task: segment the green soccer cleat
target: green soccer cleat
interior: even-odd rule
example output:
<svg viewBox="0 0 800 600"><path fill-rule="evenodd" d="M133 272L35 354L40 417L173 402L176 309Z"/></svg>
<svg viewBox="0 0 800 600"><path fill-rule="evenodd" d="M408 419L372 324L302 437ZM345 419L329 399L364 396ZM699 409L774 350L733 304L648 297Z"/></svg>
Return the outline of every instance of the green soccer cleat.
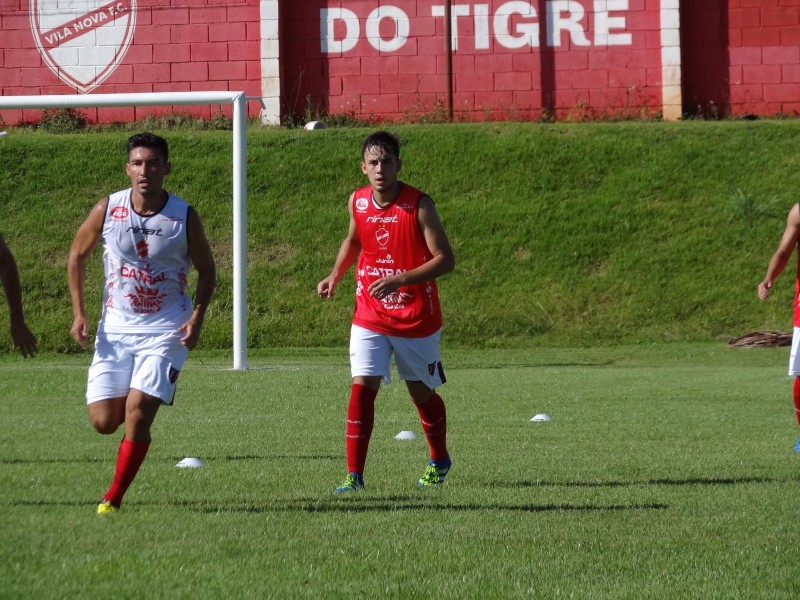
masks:
<svg viewBox="0 0 800 600"><path fill-rule="evenodd" d="M450 469L452 463L449 456L445 462L437 464L432 461L429 462L423 475L417 483L418 487L425 488L439 487L444 481L446 476Z"/></svg>
<svg viewBox="0 0 800 600"><path fill-rule="evenodd" d="M345 481L338 487L334 489L333 493L340 494L359 491L364 489L363 477L357 473L349 473L346 477Z"/></svg>
<svg viewBox="0 0 800 600"><path fill-rule="evenodd" d="M97 515L105 515L118 513L120 509L112 504L107 500L103 500L103 502L98 506L97 511Z"/></svg>

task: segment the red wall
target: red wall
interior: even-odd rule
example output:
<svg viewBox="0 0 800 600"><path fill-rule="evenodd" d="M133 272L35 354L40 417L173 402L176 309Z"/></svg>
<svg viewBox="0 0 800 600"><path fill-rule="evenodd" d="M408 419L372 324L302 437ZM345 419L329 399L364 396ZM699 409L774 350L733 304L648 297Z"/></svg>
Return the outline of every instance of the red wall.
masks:
<svg viewBox="0 0 800 600"><path fill-rule="evenodd" d="M661 108L660 20L657 5L651 0L629 0L627 11L612 12L612 18L624 19L624 26L610 29L618 44L620 34L631 35L630 44L609 45L598 38L598 24L592 0L575 0L572 4L585 12L579 20L578 13L561 13L562 21L573 23L577 33L561 32L556 42L543 43L547 36L543 18L547 2L536 0L530 2L535 15L514 14L506 25L514 38L523 38L521 31L533 30L538 42L508 48L508 38L498 34L494 17L506 0L483 0L454 3L454 9L470 11L457 19L457 49L453 54L453 106L457 120L538 119L544 114L560 117L623 116L657 113ZM301 115L310 102L312 110L367 116L427 118L441 116L446 97L447 79L444 18L432 16L432 6L445 4L440 0L395 0L391 2L366 2L362 0L297 2L285 0L281 3L283 88L288 94L284 101L287 110ZM379 5L396 7L395 13L408 16L409 39L400 48L380 52L367 40L368 17ZM326 53L321 47L320 9L347 10L358 17L360 35L351 49ZM380 19L380 38L391 41L399 34L395 18ZM335 41L357 38L348 34L343 19L334 20Z"/></svg>
<svg viewBox="0 0 800 600"><path fill-rule="evenodd" d="M217 90L243 90L250 96L263 96L262 80L280 74L280 98L273 105L276 120L291 114L300 119L308 113L345 113L357 118L441 119L446 113L447 68L444 19L432 11L443 10L444 0L277 0L280 22L280 56L263 56L261 9L274 3L249 0L114 0L88 15L78 10L73 21L36 29L31 18L32 7L86 6L90 0L0 0L0 94L10 95ZM453 109L457 120L630 117L656 115L661 109L661 0L609 0L608 42L593 0L509 2L505 0L452 0L456 22L456 48L452 56ZM800 0L682 0L680 10L684 112L691 114L718 115L734 114L795 115L800 111ZM112 109L81 109L92 121L132 120L171 109L143 107ZM82 76L83 63L92 59L93 35L107 35L103 51L112 52L106 69L102 60L92 76ZM38 120L39 111L0 111L5 124ZM176 107L174 111L209 117L230 107ZM561 6L549 24L542 17L548 6ZM61 40L54 34L70 27L75 34ZM98 19L97 27L82 28L86 17ZM249 103L250 116L260 113L257 103ZM323 11L332 14L330 36ZM512 16L503 18L501 8L511 9ZM120 41L118 56L114 57L114 40ZM84 49L70 51L79 40Z"/></svg>
<svg viewBox="0 0 800 600"><path fill-rule="evenodd" d="M797 115L800 111L800 0L705 0L705 2L682 2L681 12L684 73L684 109L691 114L708 114L716 110L722 114Z"/></svg>
<svg viewBox="0 0 800 600"><path fill-rule="evenodd" d="M797 115L800 108L800 0L730 0L729 31L731 91L731 106L734 113L747 112L769 114L786 114Z"/></svg>

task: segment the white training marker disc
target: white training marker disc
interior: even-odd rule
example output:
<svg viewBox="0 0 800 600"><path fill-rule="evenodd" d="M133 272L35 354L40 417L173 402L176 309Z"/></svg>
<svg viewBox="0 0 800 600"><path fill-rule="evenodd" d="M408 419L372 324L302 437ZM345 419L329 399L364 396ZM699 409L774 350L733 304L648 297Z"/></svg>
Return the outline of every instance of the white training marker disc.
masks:
<svg viewBox="0 0 800 600"><path fill-rule="evenodd" d="M540 422L551 421L551 417L549 415L542 413L538 414L537 414L532 418L529 420L532 422Z"/></svg>
<svg viewBox="0 0 800 600"><path fill-rule="evenodd" d="M412 440L418 438L415 432L407 430L399 432L395 437L395 439L400 440Z"/></svg>
<svg viewBox="0 0 800 600"><path fill-rule="evenodd" d="M190 457L186 457L175 465L176 467L181 468L197 468L206 466L204 462L198 458Z"/></svg>

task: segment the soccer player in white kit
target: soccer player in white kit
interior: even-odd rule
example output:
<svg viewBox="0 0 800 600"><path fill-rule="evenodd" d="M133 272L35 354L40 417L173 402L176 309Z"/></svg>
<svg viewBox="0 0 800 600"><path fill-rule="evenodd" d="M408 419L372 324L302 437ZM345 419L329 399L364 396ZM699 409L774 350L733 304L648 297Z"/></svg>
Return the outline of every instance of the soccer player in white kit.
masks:
<svg viewBox="0 0 800 600"><path fill-rule="evenodd" d="M346 446L348 473L343 483L333 491L338 494L353 492L364 488L363 474L374 421L374 404L381 382L390 383L391 360L394 355L399 378L404 381L418 413L430 450L430 460L417 486L428 488L442 485L452 463L446 444L446 407L436 389L445 382L440 353L442 318L436 279L454 269L455 257L433 202L426 194L398 180L401 164L399 142L393 134L381 131L368 136L362 144L362 171L369 181L369 185L355 191L348 200L350 220L348 232L341 245L331 273L317 285L317 294L323 298L331 298L342 276L356 260L356 306L350 334L351 390L347 413Z"/></svg>
<svg viewBox="0 0 800 600"><path fill-rule="evenodd" d="M159 407L172 404L178 376L190 349L196 346L216 281L215 264L202 222L195 210L182 199L163 190L163 183L171 168L167 140L150 133L132 135L127 142L126 172L132 187L100 199L77 231L68 259L68 278L73 310L72 336L81 347L87 347L89 325L84 303L86 261L102 240L105 278L102 313L96 332L94 357L88 373L87 400L89 418L97 431L103 434L113 434L124 423L124 435L119 447L114 477L97 510L98 514L115 513L147 454L151 440L150 429ZM194 302L185 291L191 265L198 271Z"/></svg>

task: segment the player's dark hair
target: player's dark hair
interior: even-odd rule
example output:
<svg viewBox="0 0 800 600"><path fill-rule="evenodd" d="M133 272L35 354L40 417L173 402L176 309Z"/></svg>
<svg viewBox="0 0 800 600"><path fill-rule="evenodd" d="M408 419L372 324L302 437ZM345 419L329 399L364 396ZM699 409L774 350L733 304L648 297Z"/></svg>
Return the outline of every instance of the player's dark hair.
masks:
<svg viewBox="0 0 800 600"><path fill-rule="evenodd" d="M169 154L168 143L164 138L149 132L145 132L132 135L127 142L127 155L130 156L131 151L136 148L141 147L154 149L161 153L164 163L168 162Z"/></svg>
<svg viewBox="0 0 800 600"><path fill-rule="evenodd" d="M387 131L377 131L366 138L362 144L361 154L363 158L368 150L372 148L377 148L387 153L393 154L396 158L400 159L400 143L397 137L393 134Z"/></svg>

